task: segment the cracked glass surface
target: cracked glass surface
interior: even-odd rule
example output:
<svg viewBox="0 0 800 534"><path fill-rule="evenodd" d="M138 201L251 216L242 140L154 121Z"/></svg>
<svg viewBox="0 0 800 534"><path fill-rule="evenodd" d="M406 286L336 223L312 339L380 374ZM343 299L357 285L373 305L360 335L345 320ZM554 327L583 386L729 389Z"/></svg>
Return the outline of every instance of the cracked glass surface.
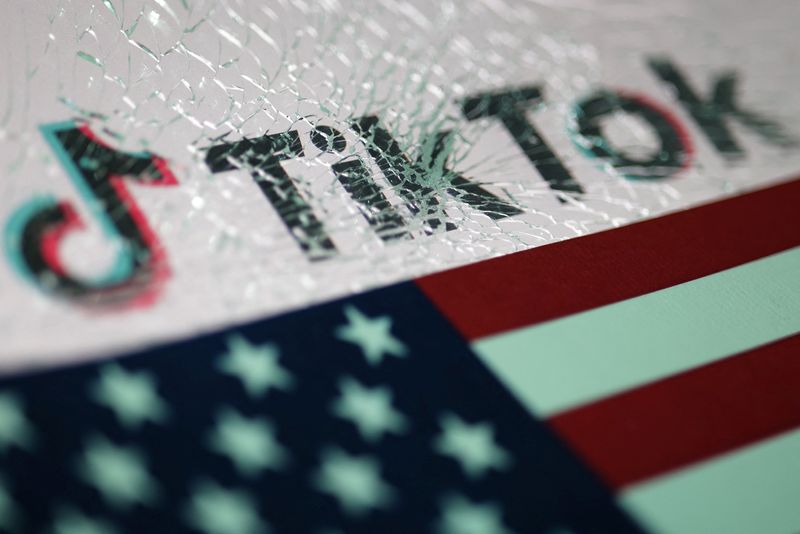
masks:
<svg viewBox="0 0 800 534"><path fill-rule="evenodd" d="M4 257L0 264L0 369L10 370L92 358L269 315L477 261L619 226L790 177L800 166L800 155L790 140L799 135L800 103L794 94L800 78L792 27L800 11L795 2L767 1L768 8L723 2L466 1L334 1L47 0L33 3L6 0L0 34L6 54L0 61L0 220L4 226ZM120 153L153 153L167 165L143 170L150 175L169 170L176 183L162 188L127 180L127 190L164 254L153 296L135 308L120 307L94 292L80 300L45 276L31 278L15 258L15 214L32 199L50 197L69 204L81 223L56 243L61 268L78 281L113 279L118 258L142 255L106 232L96 213L106 210L112 224L123 219L103 198L89 202L41 127L67 121L91 129L97 141ZM576 136L583 101L602 90L646 96L684 125L692 147L678 160L637 170L592 156L593 138ZM752 117L725 117L743 153L734 158L720 152L670 87L647 64L651 57L668 57L704 99L722 73L737 73L736 100ZM648 121L619 109L597 121L606 142L636 161L652 159L659 150L659 131ZM503 104L536 128L526 152L486 102L467 105L476 95L511 90L517 95ZM95 144L81 149L80 169L96 169L103 152ZM783 130L759 129L759 117L767 117ZM70 138L66 151L75 154L80 143Z"/></svg>

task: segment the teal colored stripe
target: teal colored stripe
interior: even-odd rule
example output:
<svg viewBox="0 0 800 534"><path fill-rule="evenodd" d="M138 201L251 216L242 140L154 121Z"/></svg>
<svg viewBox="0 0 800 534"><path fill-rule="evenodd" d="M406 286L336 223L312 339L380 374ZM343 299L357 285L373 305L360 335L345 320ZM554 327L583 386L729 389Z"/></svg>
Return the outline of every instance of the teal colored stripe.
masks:
<svg viewBox="0 0 800 534"><path fill-rule="evenodd" d="M482 359L530 410L539 415L548 415L755 347L800 331L800 247L799 247L697 280L558 320L479 340L472 345Z"/></svg>
<svg viewBox="0 0 800 534"><path fill-rule="evenodd" d="M800 432L796 431L679 472L632 488L622 495L621 500L624 507L654 532L669 534L752 534L783 534L800 531Z"/></svg>

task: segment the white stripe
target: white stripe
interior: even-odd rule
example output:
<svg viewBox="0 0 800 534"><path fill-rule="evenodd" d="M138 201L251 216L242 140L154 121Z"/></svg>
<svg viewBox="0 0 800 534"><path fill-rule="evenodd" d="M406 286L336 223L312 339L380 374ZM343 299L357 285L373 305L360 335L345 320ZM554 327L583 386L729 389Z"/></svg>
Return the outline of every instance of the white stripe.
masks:
<svg viewBox="0 0 800 534"><path fill-rule="evenodd" d="M654 532L669 534L787 534L800 531L800 429L683 470L634 486L623 493L621 503L625 508Z"/></svg>

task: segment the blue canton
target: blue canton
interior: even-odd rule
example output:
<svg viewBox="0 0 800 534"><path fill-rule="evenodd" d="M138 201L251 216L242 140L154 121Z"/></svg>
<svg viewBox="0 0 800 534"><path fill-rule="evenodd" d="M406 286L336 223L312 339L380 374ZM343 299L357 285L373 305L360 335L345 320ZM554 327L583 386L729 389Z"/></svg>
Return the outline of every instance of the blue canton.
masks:
<svg viewBox="0 0 800 534"><path fill-rule="evenodd" d="M612 496L543 424L533 419L478 361L464 341L412 284L402 284L356 297L103 362L4 380L0 385L0 531L63 534L180 533L212 534L386 532L458 534L639 532L638 528L615 504Z"/></svg>

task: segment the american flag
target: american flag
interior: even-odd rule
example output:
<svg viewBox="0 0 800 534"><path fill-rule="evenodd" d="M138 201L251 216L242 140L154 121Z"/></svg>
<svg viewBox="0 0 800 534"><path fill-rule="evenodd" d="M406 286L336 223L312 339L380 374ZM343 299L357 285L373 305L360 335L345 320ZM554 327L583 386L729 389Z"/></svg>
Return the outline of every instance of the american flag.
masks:
<svg viewBox="0 0 800 534"><path fill-rule="evenodd" d="M782 185L615 230L515 254L292 313L91 364L3 379L0 389L0 530L65 534L168 533L251 534L266 532L433 532L451 534L626 532L749 532L756 523L787 532L799 526L800 417L798 352L800 348L800 248L800 180Z"/></svg>
<svg viewBox="0 0 800 534"><path fill-rule="evenodd" d="M2 478L0 516L7 531L77 534L128 532L197 532L211 534L252 534L266 532L423 532L499 534L513 532L638 532L601 484L542 423L536 422L481 365L466 343L413 284L407 283L271 320L250 324L111 361L4 381L0 401L0 446Z"/></svg>

